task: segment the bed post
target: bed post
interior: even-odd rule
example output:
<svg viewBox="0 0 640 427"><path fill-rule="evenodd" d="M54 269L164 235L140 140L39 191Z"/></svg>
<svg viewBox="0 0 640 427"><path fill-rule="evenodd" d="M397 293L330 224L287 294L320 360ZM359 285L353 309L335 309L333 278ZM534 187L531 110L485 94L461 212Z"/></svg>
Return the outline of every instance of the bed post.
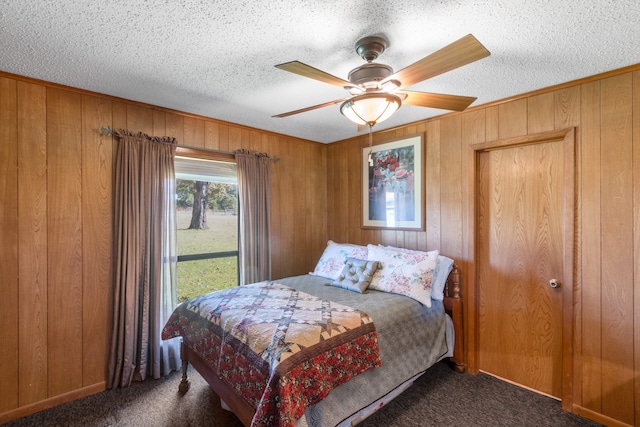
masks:
<svg viewBox="0 0 640 427"><path fill-rule="evenodd" d="M179 385L179 392L182 396L189 390L190 386L190 382L188 378L187 372L188 366L187 353L185 345L183 341L181 341L180 352L182 363L182 377L181 381Z"/></svg>
<svg viewBox="0 0 640 427"><path fill-rule="evenodd" d="M452 270L447 280L445 291L445 308L450 311L454 326L455 334L454 355L451 359L454 365L455 371L461 373L465 372L466 368L464 361L464 339L462 309L461 288L461 274L458 266L454 265Z"/></svg>

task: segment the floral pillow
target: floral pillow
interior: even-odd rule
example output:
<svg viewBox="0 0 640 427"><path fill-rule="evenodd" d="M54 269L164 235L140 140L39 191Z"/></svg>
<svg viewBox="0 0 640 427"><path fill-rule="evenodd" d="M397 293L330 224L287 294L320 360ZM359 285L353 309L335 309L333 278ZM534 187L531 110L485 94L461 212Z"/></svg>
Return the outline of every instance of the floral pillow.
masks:
<svg viewBox="0 0 640 427"><path fill-rule="evenodd" d="M431 308L431 291L437 259L439 254L437 250L427 252L407 250L389 247L368 245L368 260L378 261L379 267L375 273L368 288L407 296L420 302L426 306Z"/></svg>
<svg viewBox="0 0 640 427"><path fill-rule="evenodd" d="M336 280L340 275L348 258L367 259L367 247L358 245L342 243L336 243L329 239L326 247L313 272L310 272L310 274Z"/></svg>
<svg viewBox="0 0 640 427"><path fill-rule="evenodd" d="M353 258L348 258L340 275L331 285L359 293L363 293L368 287L374 274L379 264L375 261L371 261Z"/></svg>

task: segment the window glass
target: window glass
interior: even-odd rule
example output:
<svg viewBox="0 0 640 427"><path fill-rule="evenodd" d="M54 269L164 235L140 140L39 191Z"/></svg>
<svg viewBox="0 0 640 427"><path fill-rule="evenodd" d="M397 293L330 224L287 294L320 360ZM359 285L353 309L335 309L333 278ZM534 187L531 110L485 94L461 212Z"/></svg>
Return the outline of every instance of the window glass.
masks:
<svg viewBox="0 0 640 427"><path fill-rule="evenodd" d="M178 300L182 302L199 295L238 285L238 216L237 175L234 163L176 157L176 182L178 277Z"/></svg>

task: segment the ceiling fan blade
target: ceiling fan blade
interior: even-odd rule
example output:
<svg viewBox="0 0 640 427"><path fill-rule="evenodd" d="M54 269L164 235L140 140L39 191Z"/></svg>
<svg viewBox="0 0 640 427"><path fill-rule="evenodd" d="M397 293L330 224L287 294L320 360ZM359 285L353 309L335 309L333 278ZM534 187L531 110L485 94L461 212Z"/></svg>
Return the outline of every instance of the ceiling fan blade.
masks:
<svg viewBox="0 0 640 427"><path fill-rule="evenodd" d="M277 68L326 83L344 88L359 87L348 81L335 76L310 66L298 61L292 61L286 63L275 65Z"/></svg>
<svg viewBox="0 0 640 427"><path fill-rule="evenodd" d="M388 77L383 81L396 80L400 80L402 88L409 86L486 57L491 54L473 35L469 34L416 62L404 68L392 75Z"/></svg>
<svg viewBox="0 0 640 427"><path fill-rule="evenodd" d="M297 114L325 107L330 106L347 101L347 100L351 98L347 97L349 98L345 98L327 102L325 103L296 110L287 112L272 116L273 117L277 117L279 118L286 117Z"/></svg>
<svg viewBox="0 0 640 427"><path fill-rule="evenodd" d="M458 111L462 111L477 99L476 97L472 97L422 92L408 91L398 91L397 94L405 94L406 98L402 101L404 105L409 105Z"/></svg>

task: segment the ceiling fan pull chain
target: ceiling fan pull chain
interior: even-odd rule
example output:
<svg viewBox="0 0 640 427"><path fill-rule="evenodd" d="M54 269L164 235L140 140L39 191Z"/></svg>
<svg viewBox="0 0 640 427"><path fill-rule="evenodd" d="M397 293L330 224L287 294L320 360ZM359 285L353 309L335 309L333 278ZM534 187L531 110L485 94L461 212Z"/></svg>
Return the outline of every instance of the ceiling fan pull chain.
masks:
<svg viewBox="0 0 640 427"><path fill-rule="evenodd" d="M373 166L372 149L372 126L373 125L369 124L369 146L370 150L368 154L368 163L371 168Z"/></svg>

